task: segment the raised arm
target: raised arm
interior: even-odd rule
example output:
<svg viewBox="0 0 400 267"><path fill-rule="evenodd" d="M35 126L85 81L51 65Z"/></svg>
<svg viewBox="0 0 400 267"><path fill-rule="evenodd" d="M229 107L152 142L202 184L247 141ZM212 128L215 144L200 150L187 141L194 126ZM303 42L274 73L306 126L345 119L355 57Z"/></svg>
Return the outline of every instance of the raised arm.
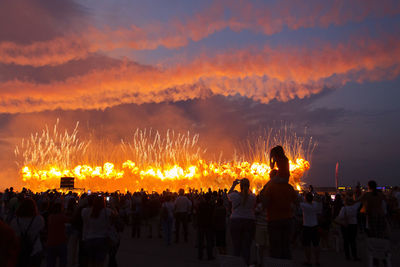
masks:
<svg viewBox="0 0 400 267"><path fill-rule="evenodd" d="M232 185L229 191L228 190L228 194L232 193L234 190L236 186L236 185L240 183L240 181L241 180L237 179L235 180L234 180Z"/></svg>

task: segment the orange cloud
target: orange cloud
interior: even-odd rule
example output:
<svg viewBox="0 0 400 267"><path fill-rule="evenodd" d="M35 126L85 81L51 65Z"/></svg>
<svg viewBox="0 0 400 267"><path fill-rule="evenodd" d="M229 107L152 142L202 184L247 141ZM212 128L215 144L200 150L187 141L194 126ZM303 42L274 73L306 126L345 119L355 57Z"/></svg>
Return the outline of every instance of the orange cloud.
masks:
<svg viewBox="0 0 400 267"><path fill-rule="evenodd" d="M319 92L325 87L339 86L351 81L361 82L394 78L400 74L400 38L390 37L379 40L364 39L351 40L345 44L334 45L321 43L313 48L284 47L274 48L267 46L261 51L243 50L233 51L213 57L201 56L191 62L163 68L155 68L123 61L120 66L102 70L95 70L83 75L49 83L38 83L16 80L0 83L0 112L7 113L29 112L60 108L65 109L101 109L124 103L138 103L174 101L196 98L211 94L230 95L239 94L266 103L273 99L284 101L297 97L303 98Z"/></svg>
<svg viewBox="0 0 400 267"><path fill-rule="evenodd" d="M49 41L34 42L27 45L18 44L11 42L0 42L0 62L6 64L29 65L37 67L49 65L53 66L65 63L69 61L85 58L91 53L114 50L118 48L128 48L136 50L152 50L161 46L171 49L183 47L191 41L198 41L212 34L227 28L237 31L246 29L257 32L261 32L268 35L280 32L285 26L295 31L300 28L325 27L332 25L341 25L352 21L359 22L368 17L379 17L400 14L400 2L393 0L338 0L326 1L312 0L305 5L303 1L279 1L274 4L255 5L247 1L230 1L217 1L208 8L182 20L172 20L168 23L153 23L141 28L134 25L128 28L112 29L104 29L88 28L79 35L72 35L56 38ZM228 9L231 14L227 17L225 13Z"/></svg>

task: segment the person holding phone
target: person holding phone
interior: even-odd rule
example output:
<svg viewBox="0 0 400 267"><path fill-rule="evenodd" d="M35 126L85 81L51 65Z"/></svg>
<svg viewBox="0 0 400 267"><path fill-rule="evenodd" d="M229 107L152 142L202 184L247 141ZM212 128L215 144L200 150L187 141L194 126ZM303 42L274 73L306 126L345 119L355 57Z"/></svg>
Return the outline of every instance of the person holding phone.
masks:
<svg viewBox="0 0 400 267"><path fill-rule="evenodd" d="M232 211L230 224L231 228L231 234L235 256L239 256L243 257L246 263L249 264L250 258L250 252L252 240L254 239L255 229L255 215L256 197L250 190L250 182L246 177L240 180L238 179L234 181L228 193L228 198L232 203ZM240 183L240 192L235 191L235 187Z"/></svg>

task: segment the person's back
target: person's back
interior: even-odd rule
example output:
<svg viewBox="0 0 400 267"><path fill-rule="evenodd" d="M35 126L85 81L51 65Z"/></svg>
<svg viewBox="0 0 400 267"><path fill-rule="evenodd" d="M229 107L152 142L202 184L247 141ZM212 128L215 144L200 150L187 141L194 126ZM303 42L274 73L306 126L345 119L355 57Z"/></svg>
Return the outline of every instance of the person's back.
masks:
<svg viewBox="0 0 400 267"><path fill-rule="evenodd" d="M368 182L368 192L361 196L359 200L363 203L363 207L361 211L366 213L367 219L367 225L368 233L369 237L383 238L387 237L387 225L385 216L386 210L386 203L384 194L381 191L377 190L377 185L375 181L372 180Z"/></svg>
<svg viewBox="0 0 400 267"><path fill-rule="evenodd" d="M288 158L284 157L285 158L279 158L276 162L278 168L278 172L277 174L278 176L287 180L287 182L289 181L290 173L289 166L289 162Z"/></svg>
<svg viewBox="0 0 400 267"><path fill-rule="evenodd" d="M54 246L66 243L67 239L66 235L65 224L70 220L67 216L60 212L60 213L53 214L49 215L48 220L48 236L47 245L52 246Z"/></svg>
<svg viewBox="0 0 400 267"><path fill-rule="evenodd" d="M17 262L18 243L17 240L15 233L11 227L1 220L0 221L0 237L1 235L0 242L0 266L9 267L15 266Z"/></svg>
<svg viewBox="0 0 400 267"><path fill-rule="evenodd" d="M305 265L307 266L311 266L311 257L312 253L311 244L314 250L315 264L319 267L319 244L320 240L317 215L321 213L321 203L317 203L313 201L314 197L312 192L308 192L305 196L305 201L299 204L302 210L303 218L303 229L302 231L303 235L302 240L305 251L305 256L306 260Z"/></svg>
<svg viewBox="0 0 400 267"><path fill-rule="evenodd" d="M321 213L322 209L320 204L315 202L310 203L308 202L299 203L302 210L303 216L303 226L312 227L317 226L318 224L318 220L317 215Z"/></svg>
<svg viewBox="0 0 400 267"><path fill-rule="evenodd" d="M175 201L175 212L179 213L180 212L189 212L191 207L191 202L186 196L182 195L179 195Z"/></svg>
<svg viewBox="0 0 400 267"><path fill-rule="evenodd" d="M247 198L244 202L241 195L239 192L234 191L228 194L228 198L232 203L232 210L231 219L239 218L244 219L250 219L255 220L255 214L256 198L254 194L250 193Z"/></svg>
<svg viewBox="0 0 400 267"><path fill-rule="evenodd" d="M384 211L383 207L385 199L385 198L382 192L375 192L377 193L371 192L366 192L361 198L364 208L366 214L371 215L378 215L382 216L384 215Z"/></svg>
<svg viewBox="0 0 400 267"><path fill-rule="evenodd" d="M284 183L270 183L263 193L263 196L266 202L267 218L268 221L273 221L285 219L289 219L293 217L293 206L297 198L296 193L294 189L290 184Z"/></svg>
<svg viewBox="0 0 400 267"><path fill-rule="evenodd" d="M197 211L197 222L199 227L203 227L210 228L214 225L213 224L214 207L211 202L204 200L200 202Z"/></svg>
<svg viewBox="0 0 400 267"><path fill-rule="evenodd" d="M97 217L92 216L93 208L89 207L82 210L83 230L83 239L106 238L108 234L109 225L110 219L112 212L109 208L103 208L99 213Z"/></svg>
<svg viewBox="0 0 400 267"><path fill-rule="evenodd" d="M270 247L270 256L274 258L291 259L291 251L290 247L291 245L293 217L293 207L297 198L296 192L290 184L284 183L270 183L263 192L263 202L266 208L268 225L268 232Z"/></svg>

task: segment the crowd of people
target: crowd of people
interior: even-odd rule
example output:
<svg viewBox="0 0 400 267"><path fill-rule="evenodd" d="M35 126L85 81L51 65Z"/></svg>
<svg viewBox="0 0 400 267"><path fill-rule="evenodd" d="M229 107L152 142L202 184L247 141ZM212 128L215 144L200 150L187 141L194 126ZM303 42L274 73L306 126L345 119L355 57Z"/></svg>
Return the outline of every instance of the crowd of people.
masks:
<svg viewBox="0 0 400 267"><path fill-rule="evenodd" d="M195 229L196 235L190 237L196 244L198 260L214 260L217 254L222 255L228 252L228 247L232 247L232 255L243 258L245 264L261 266L265 256L281 259L292 259L292 248L301 242L304 249L304 262L305 266L320 265L319 249L335 249L336 243L331 241L339 238L339 231L342 240L344 256L348 261L360 261L357 246L357 234L362 233L370 237L388 238L390 227L399 227L400 190L396 187L387 192L378 191L376 181L369 181L367 191L363 192L359 186L352 191L338 192L334 195L328 194L319 194L311 187L299 193L289 183L288 161L280 147L271 150L271 167L277 165L278 169L270 172L270 180L257 195L251 193L249 180L245 178L235 180L230 189L214 191L184 190L174 193L167 190L162 193L141 191L133 193L114 193L88 192L80 194L75 192L62 193L56 190L34 193L26 189L16 193L11 187L0 194L0 266L44 266L70 266L118 266L117 255L120 244L121 234L128 231L132 238L161 238L167 247L180 242L188 243L190 233Z"/></svg>

